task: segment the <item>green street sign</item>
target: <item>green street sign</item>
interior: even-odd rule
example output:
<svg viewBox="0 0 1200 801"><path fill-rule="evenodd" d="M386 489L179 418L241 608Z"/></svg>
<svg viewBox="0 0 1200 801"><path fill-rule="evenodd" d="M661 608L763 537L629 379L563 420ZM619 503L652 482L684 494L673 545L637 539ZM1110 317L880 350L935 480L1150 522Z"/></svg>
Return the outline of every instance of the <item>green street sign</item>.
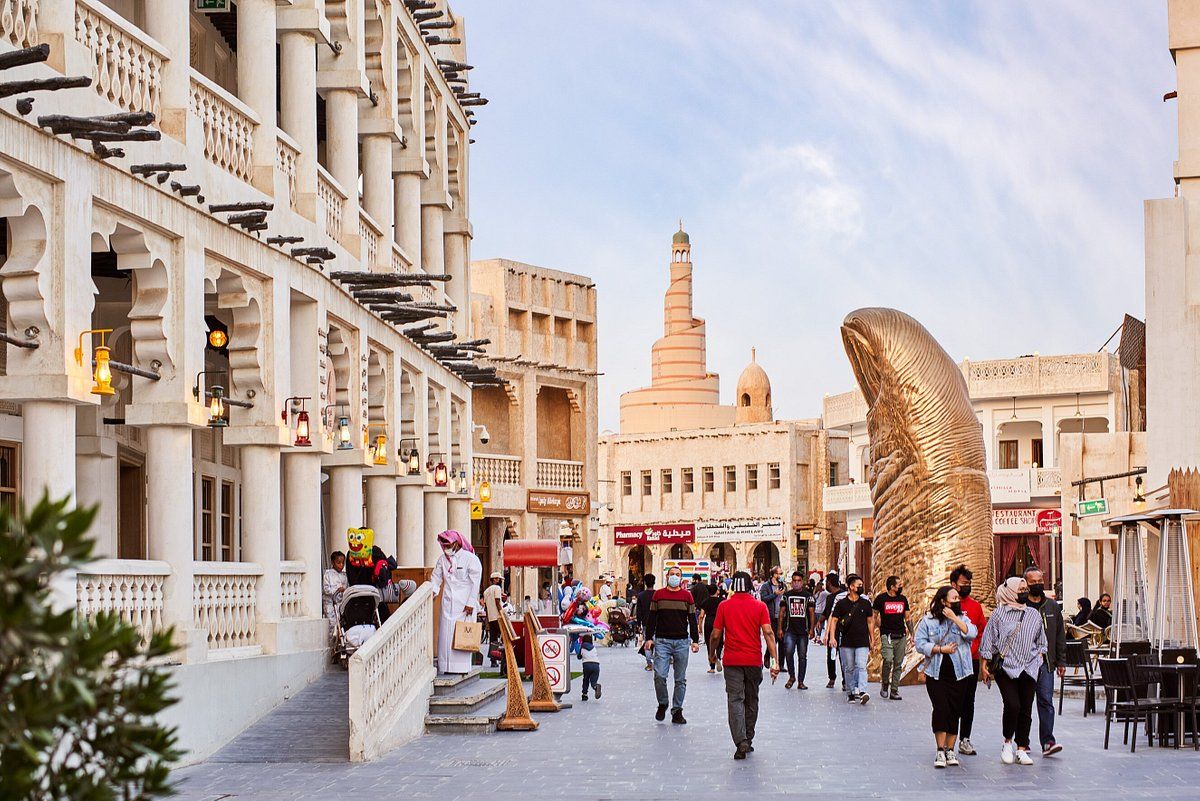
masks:
<svg viewBox="0 0 1200 801"><path fill-rule="evenodd" d="M231 0L193 0L193 6L194 10L203 13L226 12L231 10Z"/></svg>
<svg viewBox="0 0 1200 801"><path fill-rule="evenodd" d="M1106 498L1098 498L1100 499L1085 500L1077 502L1077 516L1082 517L1100 515L1104 515L1108 513L1108 504Z"/></svg>

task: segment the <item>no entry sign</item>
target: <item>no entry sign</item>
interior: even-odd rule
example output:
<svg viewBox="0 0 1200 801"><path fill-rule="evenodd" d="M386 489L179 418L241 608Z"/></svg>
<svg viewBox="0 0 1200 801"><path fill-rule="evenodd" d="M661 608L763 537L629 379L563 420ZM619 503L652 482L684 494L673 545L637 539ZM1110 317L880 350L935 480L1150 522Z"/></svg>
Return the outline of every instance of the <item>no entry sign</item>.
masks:
<svg viewBox="0 0 1200 801"><path fill-rule="evenodd" d="M570 669L569 636L565 634L552 632L543 632L538 635L538 644L547 670L552 692L557 693L567 693L570 689Z"/></svg>

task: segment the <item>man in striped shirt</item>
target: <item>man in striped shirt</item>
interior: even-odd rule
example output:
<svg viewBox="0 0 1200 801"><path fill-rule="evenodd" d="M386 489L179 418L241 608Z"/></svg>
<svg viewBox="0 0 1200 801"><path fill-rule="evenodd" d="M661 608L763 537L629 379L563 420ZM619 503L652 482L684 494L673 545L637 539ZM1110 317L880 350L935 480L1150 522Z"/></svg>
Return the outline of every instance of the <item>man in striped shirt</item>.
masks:
<svg viewBox="0 0 1200 801"><path fill-rule="evenodd" d="M672 567L667 571L666 586L657 590L652 597L646 624L646 648L654 648L654 684L658 703L655 719L664 721L669 699L673 724L687 724L682 712L686 687L686 673L689 654L699 651L699 636L695 603L691 592L682 586L682 571L677 567ZM674 688L670 700L667 693L667 674L672 665L674 669Z"/></svg>

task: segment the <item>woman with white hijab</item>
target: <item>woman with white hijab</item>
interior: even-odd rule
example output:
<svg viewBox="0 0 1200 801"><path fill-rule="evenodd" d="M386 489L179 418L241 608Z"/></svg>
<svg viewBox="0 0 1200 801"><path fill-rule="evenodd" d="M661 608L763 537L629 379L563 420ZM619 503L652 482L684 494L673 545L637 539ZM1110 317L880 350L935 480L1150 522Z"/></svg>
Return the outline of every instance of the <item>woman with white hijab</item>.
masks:
<svg viewBox="0 0 1200 801"><path fill-rule="evenodd" d="M452 649L456 621L474 621L483 567L469 540L456 530L446 530L437 536L442 552L430 577L435 593L441 592L441 604L437 651L438 669L440 673L466 674L472 669L472 652Z"/></svg>
<svg viewBox="0 0 1200 801"><path fill-rule="evenodd" d="M1001 752L1001 760L1004 764L1033 765L1029 752L1032 709L1035 697L1038 672L1047 651L1047 640L1040 614L1024 604L1028 586L1023 577L1010 577L996 589L997 606L985 627L979 653L981 664L981 680L989 687L994 677L1001 693L1003 702L1002 722L1004 741Z"/></svg>

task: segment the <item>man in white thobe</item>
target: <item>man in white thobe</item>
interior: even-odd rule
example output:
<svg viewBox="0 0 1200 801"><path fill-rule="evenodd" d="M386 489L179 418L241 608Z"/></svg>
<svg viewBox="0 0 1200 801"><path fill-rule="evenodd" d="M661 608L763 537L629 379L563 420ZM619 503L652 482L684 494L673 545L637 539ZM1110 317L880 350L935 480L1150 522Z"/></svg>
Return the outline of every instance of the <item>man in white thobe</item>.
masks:
<svg viewBox="0 0 1200 801"><path fill-rule="evenodd" d="M472 652L452 649L456 621L474 621L482 572L482 566L469 541L459 531L449 530L437 535L442 554L435 565L431 578L434 591L441 594L441 604L437 655L439 672L462 674L470 672L472 665Z"/></svg>

